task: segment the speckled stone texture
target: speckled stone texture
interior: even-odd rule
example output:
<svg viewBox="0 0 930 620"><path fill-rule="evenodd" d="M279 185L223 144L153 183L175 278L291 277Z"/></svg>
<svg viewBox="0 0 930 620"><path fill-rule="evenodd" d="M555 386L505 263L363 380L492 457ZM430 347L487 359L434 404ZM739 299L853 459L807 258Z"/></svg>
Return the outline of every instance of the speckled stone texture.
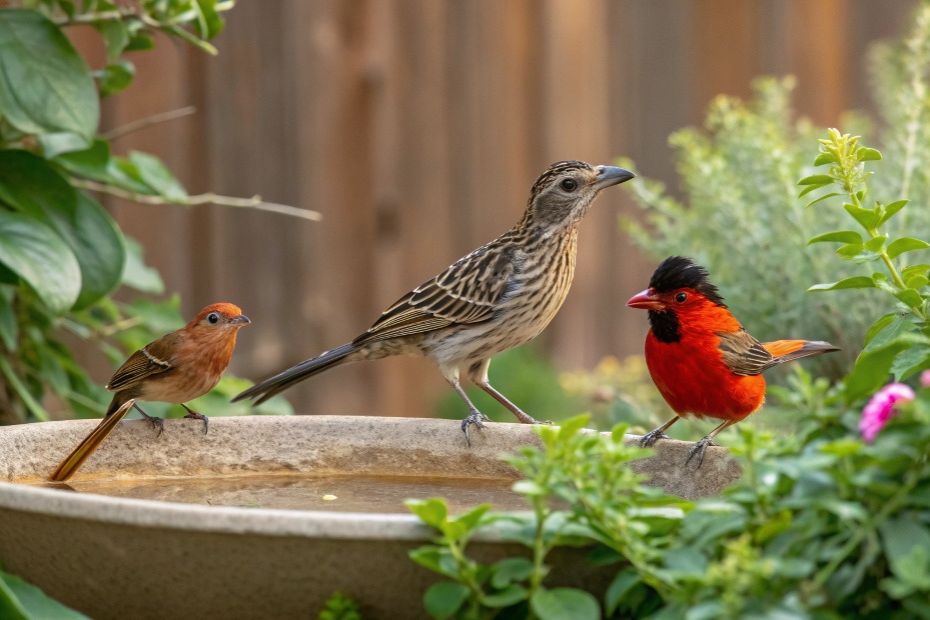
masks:
<svg viewBox="0 0 930 620"><path fill-rule="evenodd" d="M406 554L432 535L411 516L402 514L365 514L190 505L72 493L19 483L42 481L96 423L96 419L0 427L0 481L0 524L0 564L94 618L313 618L331 592L340 589L363 603L366 618L422 618L421 594L436 577L410 562ZM514 473L499 456L538 439L530 427L514 424L491 424L466 448L455 420L318 416L212 418L208 436L197 420L169 420L161 437L144 421L125 421L80 470L73 480L84 479L243 475L255 473L357 474L513 478ZM690 443L665 441L658 443L656 455L635 465L666 490L690 498L713 494L739 477L739 469L722 448L711 447L699 472L683 466ZM604 587L608 573L596 571L582 560L583 551L568 549L551 559L557 568L549 582ZM474 542L472 550L486 561L518 551L489 532Z"/></svg>

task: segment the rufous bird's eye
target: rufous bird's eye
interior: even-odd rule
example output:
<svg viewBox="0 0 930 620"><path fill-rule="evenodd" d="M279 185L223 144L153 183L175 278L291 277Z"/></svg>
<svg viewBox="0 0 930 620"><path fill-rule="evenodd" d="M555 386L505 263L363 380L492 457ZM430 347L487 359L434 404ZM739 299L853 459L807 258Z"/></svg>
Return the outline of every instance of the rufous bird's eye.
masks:
<svg viewBox="0 0 930 620"><path fill-rule="evenodd" d="M573 178L568 178L561 181L560 186L564 191L571 192L576 189L578 184Z"/></svg>
<svg viewBox="0 0 930 620"><path fill-rule="evenodd" d="M219 322L220 318L218 314L214 312L211 312L207 317L208 322L211 324L216 324Z"/></svg>
<svg viewBox="0 0 930 620"><path fill-rule="evenodd" d="M681 292L677 294L675 298L676 302L680 303L684 303L687 299L688 297L686 293L682 292Z"/></svg>

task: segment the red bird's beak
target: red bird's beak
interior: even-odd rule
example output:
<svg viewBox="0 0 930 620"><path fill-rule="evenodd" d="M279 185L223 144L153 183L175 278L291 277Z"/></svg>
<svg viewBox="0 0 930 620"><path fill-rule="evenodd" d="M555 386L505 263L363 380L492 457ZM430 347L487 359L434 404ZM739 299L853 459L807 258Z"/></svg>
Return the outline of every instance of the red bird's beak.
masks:
<svg viewBox="0 0 930 620"><path fill-rule="evenodd" d="M661 311L665 309L665 304L660 300L658 298L651 289L647 289L630 298L627 302L628 307L640 309Z"/></svg>

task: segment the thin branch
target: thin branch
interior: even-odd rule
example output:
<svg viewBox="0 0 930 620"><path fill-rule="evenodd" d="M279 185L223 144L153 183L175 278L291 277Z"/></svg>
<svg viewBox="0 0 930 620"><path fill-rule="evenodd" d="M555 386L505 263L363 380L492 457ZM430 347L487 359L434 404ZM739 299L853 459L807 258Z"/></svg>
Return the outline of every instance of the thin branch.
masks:
<svg viewBox="0 0 930 620"><path fill-rule="evenodd" d="M196 107L191 105L180 108L159 113L129 122L123 125L114 128L107 132L103 133L101 137L107 140L113 140L154 125L182 118L196 113Z"/></svg>
<svg viewBox="0 0 930 620"><path fill-rule="evenodd" d="M181 200L171 200L155 195L141 194L110 185L89 180L71 178L71 184L78 188L98 192L144 204L157 205L175 204L189 206L208 204L214 204L223 206L245 208L281 214L312 221L322 221L322 216L319 212L307 209L302 209L287 205L263 201L259 195L247 198L220 195L210 192L202 194L188 196Z"/></svg>

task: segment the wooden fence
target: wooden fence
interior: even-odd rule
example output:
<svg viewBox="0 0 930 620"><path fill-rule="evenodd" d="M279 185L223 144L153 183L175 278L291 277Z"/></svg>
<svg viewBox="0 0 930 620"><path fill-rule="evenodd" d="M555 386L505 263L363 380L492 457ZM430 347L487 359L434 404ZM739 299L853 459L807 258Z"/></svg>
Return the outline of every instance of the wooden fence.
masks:
<svg viewBox="0 0 930 620"><path fill-rule="evenodd" d="M161 39L156 52L137 55L137 84L105 104L104 129L167 110L194 104L197 115L134 133L116 141L115 150L144 149L161 155L191 190L247 196L258 193L269 200L322 211L325 219L319 224L223 207L151 207L108 201L124 229L144 243L149 261L161 270L171 291L181 292L188 315L206 302L223 299L239 303L255 322L242 336L233 370L256 379L357 335L397 296L517 221L535 176L552 160L575 158L602 164L619 155L631 156L645 175L676 183L666 139L671 130L700 122L707 101L718 92L747 96L754 75L798 75L797 109L821 123L835 123L843 109L867 107L863 51L872 39L898 35L907 23L913 0L547 0L278 0L241 2L230 14L217 59ZM640 255L618 229L617 215L632 208L623 190L611 189L604 193L582 228L576 281L566 305L545 336L545 345L562 369L589 366L605 355L639 352L644 329L643 316L623 308L626 298L643 287L654 264ZM307 382L288 393L301 412L426 415L445 384L427 361L410 359L349 366Z"/></svg>

